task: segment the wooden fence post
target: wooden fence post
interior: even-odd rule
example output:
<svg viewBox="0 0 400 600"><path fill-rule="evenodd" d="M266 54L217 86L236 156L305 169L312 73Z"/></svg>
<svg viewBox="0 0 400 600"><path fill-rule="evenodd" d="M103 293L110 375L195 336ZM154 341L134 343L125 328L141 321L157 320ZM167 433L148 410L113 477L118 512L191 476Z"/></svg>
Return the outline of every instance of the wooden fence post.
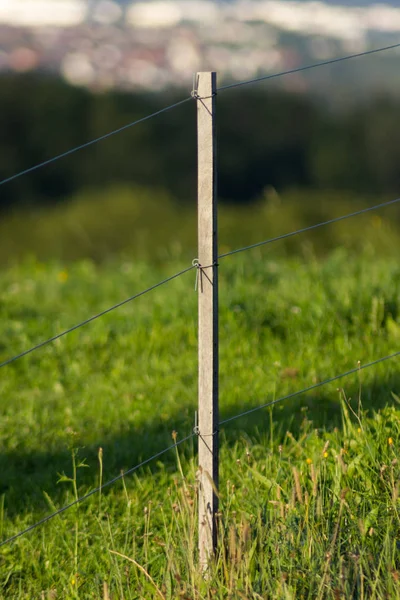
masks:
<svg viewBox="0 0 400 600"><path fill-rule="evenodd" d="M216 170L216 129L215 116L216 94L216 73L212 72L197 73L198 155L198 338L199 381L198 386L198 442L199 468L198 472L199 492L199 557L201 566L204 572L215 550L217 541L216 515L218 508L218 463L219 459L218 434L219 411L218 406L218 264Z"/></svg>

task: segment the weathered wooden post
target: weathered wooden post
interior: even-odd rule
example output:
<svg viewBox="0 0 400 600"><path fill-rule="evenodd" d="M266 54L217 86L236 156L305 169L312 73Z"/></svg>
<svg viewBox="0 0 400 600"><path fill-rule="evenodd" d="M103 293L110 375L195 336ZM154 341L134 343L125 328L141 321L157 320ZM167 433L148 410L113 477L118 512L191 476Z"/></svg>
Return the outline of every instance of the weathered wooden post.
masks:
<svg viewBox="0 0 400 600"><path fill-rule="evenodd" d="M216 95L216 72L203 72L196 75L197 87L196 91L198 122L198 301L198 351L199 371L198 394L198 442L199 468L198 472L199 492L199 544L200 564L204 572L216 548L217 538L216 514L218 509L218 463L219 459L218 430L219 413L218 406L218 267L216 168L216 126L215 117Z"/></svg>

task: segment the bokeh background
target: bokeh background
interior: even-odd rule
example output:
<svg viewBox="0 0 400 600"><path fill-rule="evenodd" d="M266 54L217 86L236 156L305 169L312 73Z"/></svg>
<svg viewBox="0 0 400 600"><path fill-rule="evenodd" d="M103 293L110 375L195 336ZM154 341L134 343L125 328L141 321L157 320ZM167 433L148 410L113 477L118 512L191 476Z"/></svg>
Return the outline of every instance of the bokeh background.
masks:
<svg viewBox="0 0 400 600"><path fill-rule="evenodd" d="M359 0L333 0L322 2L275 0L172 0L141 2L101 0L0 0L0 182L33 166L189 96L194 71L216 69L220 86L398 43L400 39L400 9L395 1L382 3ZM222 251L397 197L400 183L399 50L392 50L221 92L218 96L218 173L220 208L220 243ZM99 262L119 254L165 262L172 257L193 258L196 246L196 105L190 102L0 186L0 264L5 265L34 255L38 260L90 258ZM301 236L280 246L278 252L323 254L339 244L357 249L373 241L376 252L397 253L400 212L394 207L313 235L305 241Z"/></svg>

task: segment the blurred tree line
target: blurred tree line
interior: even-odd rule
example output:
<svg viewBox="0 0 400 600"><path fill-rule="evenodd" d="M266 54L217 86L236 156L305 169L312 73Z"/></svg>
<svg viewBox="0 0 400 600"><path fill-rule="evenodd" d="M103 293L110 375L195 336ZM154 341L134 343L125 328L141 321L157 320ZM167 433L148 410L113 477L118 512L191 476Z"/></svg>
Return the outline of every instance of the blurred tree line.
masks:
<svg viewBox="0 0 400 600"><path fill-rule="evenodd" d="M349 104L334 111L323 98L290 94L262 84L219 93L218 101L219 196L225 201L246 202L260 196L265 188L272 187L280 191L294 188L342 190L372 194L398 194L400 186L400 135L399 100L376 96L358 105ZM194 201L196 194L196 105L192 101L8 183L0 187L0 210L52 203L65 199L83 188L94 188L126 183L163 189L182 202ZM131 94L113 91L97 93L69 86L60 80L42 76L3 75L0 80L0 181L50 158L136 120L184 97L183 93Z"/></svg>

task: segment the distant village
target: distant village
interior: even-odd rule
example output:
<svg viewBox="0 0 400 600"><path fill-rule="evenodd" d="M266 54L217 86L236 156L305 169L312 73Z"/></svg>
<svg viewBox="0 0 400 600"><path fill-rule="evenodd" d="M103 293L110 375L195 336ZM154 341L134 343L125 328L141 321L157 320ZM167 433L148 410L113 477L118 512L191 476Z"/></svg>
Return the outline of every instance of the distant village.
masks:
<svg viewBox="0 0 400 600"><path fill-rule="evenodd" d="M157 91L172 86L190 86L190 75L198 70L217 70L224 80L240 80L298 66L305 60L321 61L347 53L360 52L382 44L399 42L400 30L400 8L377 4L364 8L352 8L318 2L275 0L238 0L228 3L219 3L208 0L159 0L127 3L123 6L111 0L0 0L0 72L25 72L37 70L59 74L70 83L98 89L119 88Z"/></svg>

